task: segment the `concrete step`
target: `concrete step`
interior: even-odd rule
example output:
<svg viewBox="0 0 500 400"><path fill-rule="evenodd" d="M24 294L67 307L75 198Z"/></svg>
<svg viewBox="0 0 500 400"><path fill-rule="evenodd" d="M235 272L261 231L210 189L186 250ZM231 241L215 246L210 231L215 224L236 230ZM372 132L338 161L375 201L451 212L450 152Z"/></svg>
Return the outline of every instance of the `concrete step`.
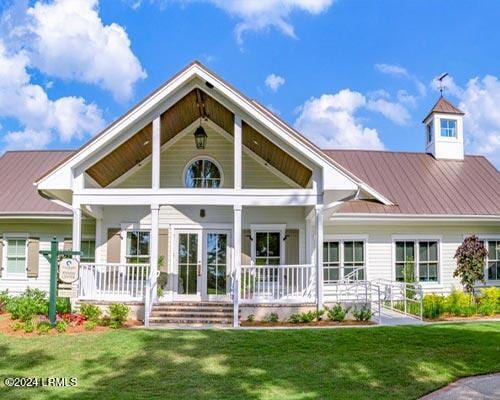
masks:
<svg viewBox="0 0 500 400"><path fill-rule="evenodd" d="M232 313L234 308L212 307L199 307L187 306L183 307L175 306L169 306L165 307L165 306L160 307L156 306L153 306L153 311L165 312L169 311L188 312L211 312Z"/></svg>
<svg viewBox="0 0 500 400"><path fill-rule="evenodd" d="M179 316L177 317L150 317L150 324L154 326L164 324L198 324L202 325L209 324L228 325L232 324L232 318L198 317L193 317Z"/></svg>
<svg viewBox="0 0 500 400"><path fill-rule="evenodd" d="M231 308L233 307L233 303L227 302L159 302L154 305L156 307L169 307L173 306L178 307L195 307L199 308L210 307L227 307Z"/></svg>
<svg viewBox="0 0 500 400"><path fill-rule="evenodd" d="M232 318L232 312L229 313L225 312L215 312L208 310L198 311L200 310L188 311L181 311L175 310L161 311L153 310L151 313L151 317L198 317L203 318L207 317L222 318Z"/></svg>

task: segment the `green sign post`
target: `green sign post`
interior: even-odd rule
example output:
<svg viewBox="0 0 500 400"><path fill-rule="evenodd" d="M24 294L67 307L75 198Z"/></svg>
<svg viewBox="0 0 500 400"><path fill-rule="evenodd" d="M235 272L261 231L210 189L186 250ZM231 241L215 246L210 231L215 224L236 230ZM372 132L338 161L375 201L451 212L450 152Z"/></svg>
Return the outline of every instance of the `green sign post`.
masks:
<svg viewBox="0 0 500 400"><path fill-rule="evenodd" d="M51 247L50 251L45 250L41 250L39 253L45 257L49 261L50 265L50 277L49 300L49 321L51 326L55 326L56 322L56 305L57 295L58 273L58 258L61 256L66 256L81 255L81 252L69 251L62 251L58 250L58 242L56 237L54 237L51 242Z"/></svg>

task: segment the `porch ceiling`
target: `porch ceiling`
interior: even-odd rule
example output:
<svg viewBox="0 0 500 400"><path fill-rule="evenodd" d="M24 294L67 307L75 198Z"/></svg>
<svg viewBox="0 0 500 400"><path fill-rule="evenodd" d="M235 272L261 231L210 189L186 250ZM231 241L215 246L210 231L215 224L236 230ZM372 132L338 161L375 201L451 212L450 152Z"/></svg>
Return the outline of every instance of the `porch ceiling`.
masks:
<svg viewBox="0 0 500 400"><path fill-rule="evenodd" d="M234 135L234 114L209 95L200 89L194 89L161 115L161 144L163 145L172 139L183 130L202 116L211 120L229 134ZM134 135L88 169L86 173L104 188L133 167L146 159L152 152L152 122ZM242 140L244 145L261 158L302 187L306 187L312 174L310 170L266 138L247 123L243 122L243 135Z"/></svg>

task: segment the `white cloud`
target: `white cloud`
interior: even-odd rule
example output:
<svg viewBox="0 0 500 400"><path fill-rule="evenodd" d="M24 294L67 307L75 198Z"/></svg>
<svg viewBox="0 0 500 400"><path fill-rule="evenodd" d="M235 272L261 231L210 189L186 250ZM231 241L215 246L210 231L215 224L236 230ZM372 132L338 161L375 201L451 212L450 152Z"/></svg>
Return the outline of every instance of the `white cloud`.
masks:
<svg viewBox="0 0 500 400"><path fill-rule="evenodd" d="M382 73L397 76L405 77L409 77L410 75L407 70L403 67L397 65L389 64L375 64L375 69Z"/></svg>
<svg viewBox="0 0 500 400"><path fill-rule="evenodd" d="M411 107L416 107L417 102L417 98L413 95L409 94L406 90L398 90L397 95L396 94L399 103L407 105Z"/></svg>
<svg viewBox="0 0 500 400"><path fill-rule="evenodd" d="M380 113L393 122L399 125L406 125L410 122L411 118L410 114L405 107L401 104L395 102L391 102L384 99L379 99L375 100L369 100L367 103L367 107L369 110L376 111Z"/></svg>
<svg viewBox="0 0 500 400"><path fill-rule="evenodd" d="M436 91L439 91L442 84L444 95L448 93L454 96L459 97L463 94L463 89L455 83L452 76L447 75L441 82L437 79L443 75L441 74L434 78L431 82L431 88Z"/></svg>
<svg viewBox="0 0 500 400"><path fill-rule="evenodd" d="M161 7L165 7L167 4L176 2L184 4L187 3L202 2L209 3L226 12L241 21L237 23L235 30L238 42L241 43L243 33L250 31L260 31L271 27L277 29L287 36L296 37L294 28L289 19L290 15L296 11L300 11L315 15L325 12L336 0L228 0L150 0L151 3L156 3ZM143 1L139 0L124 0L128 3L135 9L139 8Z"/></svg>
<svg viewBox="0 0 500 400"><path fill-rule="evenodd" d="M82 97L63 97L56 100L51 100L42 86L32 83L31 77L28 73L29 59L26 52L21 51L13 54L9 53L4 44L0 40L0 117L15 118L23 129L13 132L9 132L4 135L3 142L6 147L21 147L46 146L56 135L62 142L68 142L74 138L80 139L88 135L95 133L103 127L104 123L101 110L94 104L88 104Z"/></svg>
<svg viewBox="0 0 500 400"><path fill-rule="evenodd" d="M285 79L283 77L273 74L271 74L266 77L265 81L265 85L274 92L275 92L285 83Z"/></svg>
<svg viewBox="0 0 500 400"><path fill-rule="evenodd" d="M25 43L30 53L31 64L45 74L64 79L71 79L97 85L112 92L115 98L121 101L129 99L133 92L134 83L146 77L146 73L131 49L131 44L125 29L115 22L105 26L98 13L98 0L55 0L50 2L39 1L26 11L25 26L16 33Z"/></svg>
<svg viewBox="0 0 500 400"><path fill-rule="evenodd" d="M322 148L384 149L384 145L380 139L376 129L364 127L355 117L356 112L367 105L366 97L358 92L352 91L349 89L344 89L335 94L325 94L318 98L312 98L306 101L300 109L300 114L295 123L297 129Z"/></svg>

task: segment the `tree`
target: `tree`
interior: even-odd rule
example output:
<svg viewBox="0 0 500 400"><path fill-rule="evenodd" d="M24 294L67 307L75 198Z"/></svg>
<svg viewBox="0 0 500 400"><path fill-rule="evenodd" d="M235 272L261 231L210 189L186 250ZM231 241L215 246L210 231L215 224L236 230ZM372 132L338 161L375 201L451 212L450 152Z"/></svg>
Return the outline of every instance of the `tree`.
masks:
<svg viewBox="0 0 500 400"><path fill-rule="evenodd" d="M459 277L463 286L468 293L473 293L474 284L478 281L485 282L484 277L484 269L485 259L488 253L484 244L477 236L473 235L465 238L462 244L458 247L454 257L457 261L457 267L453 275L455 277Z"/></svg>

